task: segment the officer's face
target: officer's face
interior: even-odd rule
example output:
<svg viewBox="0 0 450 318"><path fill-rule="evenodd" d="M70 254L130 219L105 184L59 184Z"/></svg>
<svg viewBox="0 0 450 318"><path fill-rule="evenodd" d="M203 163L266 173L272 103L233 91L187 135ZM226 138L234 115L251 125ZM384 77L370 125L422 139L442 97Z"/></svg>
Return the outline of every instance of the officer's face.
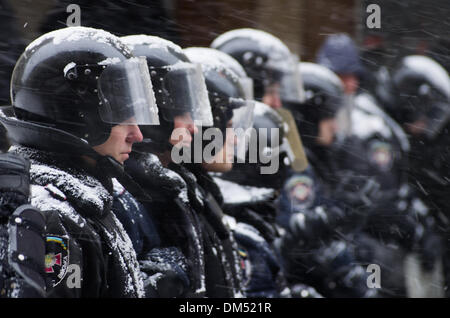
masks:
<svg viewBox="0 0 450 318"><path fill-rule="evenodd" d="M281 108L282 104L280 96L280 84L278 83L273 83L265 88L265 93L263 97L262 102L270 106L275 109Z"/></svg>
<svg viewBox="0 0 450 318"><path fill-rule="evenodd" d="M215 172L226 172L231 170L233 165L234 153L234 147L237 141L237 138L232 129L226 129L226 135L225 144L222 148L214 157L213 162L209 163L204 162L202 165L205 170ZM227 128L232 128L232 123L230 120L227 124Z"/></svg>
<svg viewBox="0 0 450 318"><path fill-rule="evenodd" d="M133 122L130 118L130 120L123 123L123 124L114 126L111 131L110 135L106 142L100 145L92 147L94 150L101 155L108 155L112 157L119 162L123 164L123 162L129 158L129 153L131 152L133 143L137 142L141 142L143 139L142 133L137 125L133 124Z"/></svg>
<svg viewBox="0 0 450 318"><path fill-rule="evenodd" d="M173 146L177 145L178 146L185 146L189 147L192 141L192 136L198 132L198 129L194 123L190 114L191 113L185 113L182 115L176 116L174 119L174 129L170 138L169 141Z"/></svg>
<svg viewBox="0 0 450 318"><path fill-rule="evenodd" d="M410 133L414 136L419 136L425 134L425 133L427 129L427 122L425 118L426 117L422 117L411 123L406 123L404 124L406 131Z"/></svg>
<svg viewBox="0 0 450 318"><path fill-rule="evenodd" d="M319 129L318 133L317 142L320 145L325 146L329 146L334 142L338 127L337 122L335 118L328 118L330 119L325 119L320 121L319 124Z"/></svg>
<svg viewBox="0 0 450 318"><path fill-rule="evenodd" d="M344 91L346 94L351 95L355 94L356 91L359 85L359 82L358 77L352 74L339 74L339 76L342 82L344 87Z"/></svg>

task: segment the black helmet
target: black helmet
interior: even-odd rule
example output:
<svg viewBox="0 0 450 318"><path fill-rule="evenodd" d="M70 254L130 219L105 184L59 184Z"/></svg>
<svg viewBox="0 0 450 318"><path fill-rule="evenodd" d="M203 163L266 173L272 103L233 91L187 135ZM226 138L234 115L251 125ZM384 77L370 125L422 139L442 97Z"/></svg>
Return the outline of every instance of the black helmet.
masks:
<svg viewBox="0 0 450 318"><path fill-rule="evenodd" d="M139 35L124 36L121 39L131 50L135 56L143 56L146 58L152 81L160 117L160 127L152 127L146 126L141 129L144 136L144 143L151 143L154 150L163 151L170 147L168 141L174 127L173 122L175 117L188 112L194 121L203 125L213 125L212 116L207 91L202 72L201 67L192 63L180 47L172 42L155 36Z"/></svg>
<svg viewBox="0 0 450 318"><path fill-rule="evenodd" d="M46 150L77 154L94 151L90 148L106 141L113 126L134 117L139 124L152 124L157 123L156 111L150 79L144 59L133 57L130 50L115 36L102 30L82 27L70 27L48 33L33 41L25 50L17 62L12 75L11 90L12 108L16 116L8 116L3 113L0 120L7 129L12 142Z"/></svg>
<svg viewBox="0 0 450 318"><path fill-rule="evenodd" d="M450 93L450 79L448 74L442 66L429 57L416 55L411 55L403 58L399 63L392 73L392 77L393 93L397 96L396 107L393 114L396 120L402 124L412 123L418 120L423 120L425 124L424 135L431 139L437 135L448 122L450 115L450 107L449 103Z"/></svg>
<svg viewBox="0 0 450 318"><path fill-rule="evenodd" d="M245 162L235 164L232 170L222 175L223 179L231 180L240 184L252 186L266 187L276 189L281 188L291 165L291 158L293 151L287 138L287 126L278 112L267 105L260 102L255 102L253 121L253 130L249 137L249 146L246 152Z"/></svg>
<svg viewBox="0 0 450 318"><path fill-rule="evenodd" d="M280 83L280 96L283 101L302 101L303 97L301 87L301 79L295 66L299 57L292 55L288 47L277 38L270 34L260 30L252 29L237 29L225 33L216 38L212 43L211 47L227 53L237 60L244 68L247 73L254 81L255 98L261 100L265 93L266 88L275 83Z"/></svg>
<svg viewBox="0 0 450 318"><path fill-rule="evenodd" d="M342 82L336 74L324 66L315 63L305 62L301 62L299 66L305 92L305 102L301 104L297 103L286 103L285 107L291 111L296 121L302 136L307 137L316 137L318 134L318 126L320 121L324 119L336 117L337 113L345 106L344 92Z"/></svg>
<svg viewBox="0 0 450 318"><path fill-rule="evenodd" d="M214 122L214 127L219 128L225 137L225 132L228 122L232 119L233 128L241 128L245 130L251 127L252 121L254 102L248 99L250 94L248 89L251 89L251 80L245 77L245 72L241 69L244 73L240 75L237 74L227 65L223 63L225 53L209 48L191 47L193 48L186 48L185 52L192 62L201 64L209 96ZM229 60L234 58L228 56ZM244 74L244 78L240 77Z"/></svg>

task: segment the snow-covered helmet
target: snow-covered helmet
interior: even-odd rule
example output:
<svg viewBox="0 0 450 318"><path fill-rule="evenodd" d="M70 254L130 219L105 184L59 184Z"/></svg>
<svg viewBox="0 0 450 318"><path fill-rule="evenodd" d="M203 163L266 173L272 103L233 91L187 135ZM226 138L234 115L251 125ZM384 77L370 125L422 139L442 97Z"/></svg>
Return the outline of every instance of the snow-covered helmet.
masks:
<svg viewBox="0 0 450 318"><path fill-rule="evenodd" d="M305 91L305 102L301 104L295 103L286 103L285 107L291 111L296 121L302 136L309 136L314 137L318 135L318 126L320 121L327 118L336 118L337 112L345 106L344 89L341 81L337 75L329 69L319 64L308 62L302 62L298 65L302 78Z"/></svg>
<svg viewBox="0 0 450 318"><path fill-rule="evenodd" d="M170 41L155 36L141 35L133 35L120 38L131 50L135 56L143 56L146 58L152 81L160 116L160 127L154 127L146 126L141 129L144 136L144 142L151 140L154 147L164 150L170 147L168 141L174 127L173 122L175 117L188 112L196 124L213 126L212 115L206 87L201 67L199 65L192 63L183 51L181 47Z"/></svg>
<svg viewBox="0 0 450 318"><path fill-rule="evenodd" d="M235 73L228 65L224 63L226 54L217 50L210 48L191 47L184 50L192 62L201 64L208 92L213 115L214 127L219 128L225 138L226 129L229 121L232 120L232 128L246 130L252 126L254 101L248 98L251 96L252 83L251 79L245 77L245 72L241 69L244 73L242 77ZM240 67L236 60L234 68ZM229 55L229 59L233 59Z"/></svg>
<svg viewBox="0 0 450 318"><path fill-rule="evenodd" d="M292 54L286 45L278 38L264 31L247 28L229 31L219 36L212 42L211 47L227 53L237 60L244 68L249 77L253 78L254 84L254 95L257 100L261 100L268 88L275 83L280 84L280 98L284 101L295 101L299 102L303 100L301 80L298 70L295 66L298 62L298 57Z"/></svg>
<svg viewBox="0 0 450 318"><path fill-rule="evenodd" d="M0 120L5 127L12 142L50 151L61 151L78 155L88 152L93 152L92 147L104 143L110 135L112 127L133 117L136 124L158 124L157 111L148 70L146 66L145 59L134 57L129 49L115 36L102 30L83 27L68 27L41 36L28 46L17 62L12 75L11 90L12 109L9 116L3 112Z"/></svg>
<svg viewBox="0 0 450 318"><path fill-rule="evenodd" d="M393 91L397 97L396 108L394 112L395 119L402 124L408 123L412 123L420 119L424 120L426 126L424 130L425 135L429 138L433 138L447 124L450 117L450 79L448 74L442 66L429 57L416 55L403 57L392 73L392 79Z"/></svg>
<svg viewBox="0 0 450 318"><path fill-rule="evenodd" d="M276 110L265 104L260 102L255 102L253 121L253 126L254 130L249 139L249 146L246 151L245 162L235 164L232 170L226 173L221 176L225 179L234 181L240 184L252 186L260 186L277 189L281 188L291 165L292 156L294 152L287 138L288 126L281 115ZM275 171L269 168L274 161L278 163Z"/></svg>

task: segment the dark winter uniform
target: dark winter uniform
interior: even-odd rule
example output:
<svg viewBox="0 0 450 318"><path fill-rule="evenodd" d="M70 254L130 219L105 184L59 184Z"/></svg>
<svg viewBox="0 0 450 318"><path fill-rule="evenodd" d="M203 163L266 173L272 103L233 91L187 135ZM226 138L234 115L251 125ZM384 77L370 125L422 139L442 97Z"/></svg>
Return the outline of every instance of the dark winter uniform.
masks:
<svg viewBox="0 0 450 318"><path fill-rule="evenodd" d="M366 285L367 275L364 268L357 260L357 255L352 243L353 238L347 235L363 225L357 222L353 216L354 211L340 201L332 199L327 193L319 178L315 175L315 171L311 165L305 172L295 174L288 178L281 192L279 203L279 214L277 218L278 223L285 229L284 235L278 244L286 273L287 278L290 284L303 283L311 285L326 297L372 297L376 295L375 290L368 289ZM309 160L315 159L309 156Z"/></svg>
<svg viewBox="0 0 450 318"><path fill-rule="evenodd" d="M175 247L167 246L168 242L166 241L164 246L159 230L157 216L153 210L156 205L156 202L142 204L137 200L117 181L113 179L114 185L114 205L113 210L116 215L129 235L135 249L143 278L146 297L152 298L157 297L185 297L189 295L189 288L190 284L188 275L187 260L179 249ZM160 183L159 177L156 173L151 179L154 184Z"/></svg>
<svg viewBox="0 0 450 318"><path fill-rule="evenodd" d="M206 297L243 297L243 292L241 285L241 279L239 265L239 258L237 254L237 246L234 238L232 234L226 226L222 219L224 215L219 203L215 199L214 194L218 194L212 187L213 183L208 175L201 167L193 165L189 165L189 169L184 166L170 163L169 168L181 176L187 185L189 202L195 211L200 225L199 230L202 235L205 263Z"/></svg>
<svg viewBox="0 0 450 318"><path fill-rule="evenodd" d="M276 209L274 201L277 195L275 189L241 185L229 180L221 179L219 175L214 178L215 188L220 190L217 196L222 201L223 209L227 215L226 219L232 230L238 244L243 266L243 283L247 297L291 297L291 292L287 287L278 256L273 248L272 244L279 234L274 224Z"/></svg>
<svg viewBox="0 0 450 318"><path fill-rule="evenodd" d="M46 220L46 245L45 266L47 285L47 296L52 297L140 297L144 296L143 284L132 243L120 223L112 212L112 183L103 172L87 167L80 162L76 163L72 158L21 146L14 146L10 151L31 159L31 204L42 211Z"/></svg>
<svg viewBox="0 0 450 318"><path fill-rule="evenodd" d="M449 143L450 129L447 125L442 131L434 140L430 140L412 139L412 149L409 156L410 162L410 184L423 201L428 209L427 215L433 216L427 219L436 229L442 238L440 240L432 237L421 246L422 250L418 251L423 255L422 263L431 269L438 258L443 254L443 261L444 271L446 278L446 285L450 280L449 276L450 268L449 244L450 238L448 228L450 224L448 210L449 210L448 191L449 178L448 169L450 160ZM445 296L449 296L448 289Z"/></svg>
<svg viewBox="0 0 450 318"><path fill-rule="evenodd" d="M152 154L142 154L132 153L131 157L125 164L127 170L135 179L152 197L152 201L144 204L146 210L152 212L152 218L159 232L160 240L159 249L169 248L170 250L179 249L186 259L186 267L174 268L172 272L173 277L178 277L178 281L166 281L165 288L173 290L174 286L181 286L183 290L176 296L187 297L243 297L240 285L237 257L233 239L228 229L221 223L221 219L211 202L197 184L195 176L184 167L170 164L168 169L163 167L157 157ZM160 262L169 261L162 256ZM185 282L188 275L189 281Z"/></svg>

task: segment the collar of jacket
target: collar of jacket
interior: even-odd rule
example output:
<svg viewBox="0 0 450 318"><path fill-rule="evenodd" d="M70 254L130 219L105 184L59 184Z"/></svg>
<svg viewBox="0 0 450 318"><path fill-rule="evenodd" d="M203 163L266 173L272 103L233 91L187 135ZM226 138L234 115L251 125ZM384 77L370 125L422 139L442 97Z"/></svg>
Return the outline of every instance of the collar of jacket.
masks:
<svg viewBox="0 0 450 318"><path fill-rule="evenodd" d="M224 202L222 194L220 189L216 183L206 170L202 166L201 164L186 164L185 167L192 173L193 173L197 181L200 186L205 192L209 192L219 204L221 207Z"/></svg>
<svg viewBox="0 0 450 318"><path fill-rule="evenodd" d="M13 146L10 151L23 156L29 158L31 163L30 174L30 178L31 184L43 186L54 197L62 201L68 200L83 217L100 217L104 215L111 209L113 197L112 196L112 180L93 171L95 170L85 166L80 159L56 153L52 153L23 146Z"/></svg>
<svg viewBox="0 0 450 318"><path fill-rule="evenodd" d="M183 165L181 164L176 164L172 162L168 166L169 169L175 172L182 177L186 184L187 185L189 201L195 211L200 212L198 211L203 211L204 205L205 194L203 189L198 185L196 176Z"/></svg>
<svg viewBox="0 0 450 318"><path fill-rule="evenodd" d="M152 198L156 201L166 202L168 200L172 200L177 197L187 197L187 186L183 178L173 171L164 167L156 155L149 153L140 153L133 151L130 156L130 158L124 163L125 169L133 178L140 185L151 194Z"/></svg>

